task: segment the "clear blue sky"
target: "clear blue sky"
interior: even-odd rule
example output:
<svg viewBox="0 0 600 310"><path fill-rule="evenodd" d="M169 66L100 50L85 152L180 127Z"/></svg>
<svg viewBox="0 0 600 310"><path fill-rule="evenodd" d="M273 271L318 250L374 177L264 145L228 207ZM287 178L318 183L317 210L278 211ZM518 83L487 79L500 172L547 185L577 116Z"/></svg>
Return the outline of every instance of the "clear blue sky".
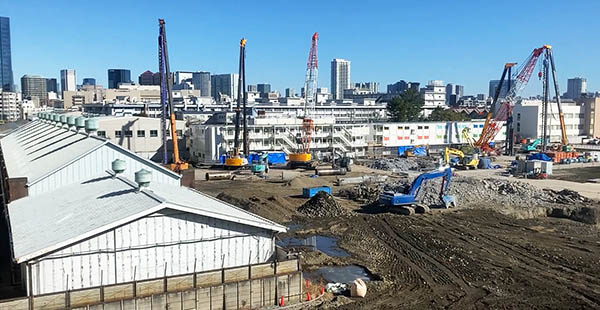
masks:
<svg viewBox="0 0 600 310"><path fill-rule="evenodd" d="M488 80L499 78L504 63L510 61L522 62L534 48L546 44L553 44L561 91L566 91L567 77L581 76L588 78L588 91L600 91L600 43L598 36L600 29L600 1L459 1L160 1L8 1L0 2L0 16L9 16L11 21L13 68L16 84L25 73L59 78L59 69L70 68L76 69L78 85L86 77L94 77L106 88L108 68L131 68L133 80L146 69L157 71L157 17L166 19L171 70L204 70L213 73L237 73L239 38L247 37L247 84L267 82L282 93L285 87L302 88L311 34L319 31L319 87L330 87L330 62L334 57L351 60L351 81L377 81L384 91L387 84L401 79L422 82L437 79L464 85L466 94L487 93ZM526 90L531 94L539 93L534 84Z"/></svg>

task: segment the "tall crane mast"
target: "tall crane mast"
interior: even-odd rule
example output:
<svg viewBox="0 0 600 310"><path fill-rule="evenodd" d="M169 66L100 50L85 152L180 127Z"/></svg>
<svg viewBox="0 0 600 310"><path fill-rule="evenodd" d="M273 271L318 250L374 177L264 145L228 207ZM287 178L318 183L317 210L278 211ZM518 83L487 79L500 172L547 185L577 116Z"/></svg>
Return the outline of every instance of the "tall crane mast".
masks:
<svg viewBox="0 0 600 310"><path fill-rule="evenodd" d="M168 166L172 171L179 172L188 169L188 164L180 159L179 155L177 131L176 126L175 113L173 105L172 90L172 81L169 66L166 35L165 22L163 19L159 19L159 35L158 39L159 53L159 67L161 86L161 102L162 116L161 123L162 127L163 149L163 164L168 164L167 145L166 120L167 108L169 112L170 129L173 151L173 156L172 163Z"/></svg>
<svg viewBox="0 0 600 310"><path fill-rule="evenodd" d="M247 99L245 89L245 47L247 40L242 38L240 42L239 69L238 85L237 106L235 110L236 113L235 118L235 125L234 148L232 153L225 161L225 166L230 167L241 167L243 164L243 160L240 155L240 145L239 141L240 127L240 114L243 107L243 143L244 153L247 157L249 152L248 147L247 119L246 105Z"/></svg>
<svg viewBox="0 0 600 310"><path fill-rule="evenodd" d="M310 152L310 148L314 126L314 122L311 116L317 100L317 89L318 67L317 51L318 33L316 32L312 35L311 46L308 57L304 88L304 106L302 118L302 133L299 139L297 139L298 147L296 153L290 154L290 166L311 164L312 156Z"/></svg>

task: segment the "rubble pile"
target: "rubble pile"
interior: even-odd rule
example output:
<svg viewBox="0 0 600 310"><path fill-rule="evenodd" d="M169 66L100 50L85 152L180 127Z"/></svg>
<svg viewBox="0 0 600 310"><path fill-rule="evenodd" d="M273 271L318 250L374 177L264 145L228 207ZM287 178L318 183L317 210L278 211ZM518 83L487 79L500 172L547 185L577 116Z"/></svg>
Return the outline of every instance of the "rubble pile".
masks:
<svg viewBox="0 0 600 310"><path fill-rule="evenodd" d="M550 201L551 202L563 204L588 203L592 200L580 195L578 192L572 190L564 189L560 191L556 191L547 189L543 191L545 191L549 197Z"/></svg>
<svg viewBox="0 0 600 310"><path fill-rule="evenodd" d="M381 192L380 185L372 183L361 183L351 188L342 189L338 192L338 196L351 200L359 202L370 203L377 200L380 193Z"/></svg>
<svg viewBox="0 0 600 310"><path fill-rule="evenodd" d="M370 168L382 170L410 171L416 171L431 170L436 168L436 163L432 160L428 158L412 157L414 158L387 158L377 159L372 162L369 166Z"/></svg>
<svg viewBox="0 0 600 310"><path fill-rule="evenodd" d="M322 191L320 191L314 196L309 200L297 209L299 212L308 217L335 217L339 216L348 215L349 211L343 208L334 198L334 197L327 193Z"/></svg>

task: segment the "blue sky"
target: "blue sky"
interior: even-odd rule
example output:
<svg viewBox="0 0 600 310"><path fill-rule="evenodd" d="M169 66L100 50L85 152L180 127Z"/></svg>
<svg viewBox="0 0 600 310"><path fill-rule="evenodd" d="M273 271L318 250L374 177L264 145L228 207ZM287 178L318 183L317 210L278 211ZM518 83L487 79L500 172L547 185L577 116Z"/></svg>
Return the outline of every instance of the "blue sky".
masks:
<svg viewBox="0 0 600 310"><path fill-rule="evenodd" d="M147 69L158 71L157 52L158 17L166 20L171 70L202 70L214 73L232 73L237 71L239 38L247 37L247 84L270 83L282 93L287 86L299 90L303 83L306 63L312 32L319 31L319 87L330 87L330 62L334 57L351 60L351 78L353 82L376 81L384 91L385 86L401 79L422 82L437 79L464 85L466 94L487 93L489 79L499 79L504 62L522 62L535 47L550 43L554 48L561 91L566 91L567 77L581 76L588 78L588 91L600 91L600 17L600 1L561 1L557 0L539 1L217 1L7 1L0 2L0 16L11 17L13 67L16 84L25 73L59 78L59 69L70 68L76 69L78 85L84 77L94 77L106 88L108 68L127 68L132 70L132 79ZM529 94L539 94L539 82L535 81L525 90Z"/></svg>

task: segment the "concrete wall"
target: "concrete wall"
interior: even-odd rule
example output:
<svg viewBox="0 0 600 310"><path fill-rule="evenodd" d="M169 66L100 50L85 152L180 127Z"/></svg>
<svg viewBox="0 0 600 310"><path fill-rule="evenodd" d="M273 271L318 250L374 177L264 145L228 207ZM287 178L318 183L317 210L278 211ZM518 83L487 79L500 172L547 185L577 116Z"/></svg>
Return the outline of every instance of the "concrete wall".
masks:
<svg viewBox="0 0 600 310"><path fill-rule="evenodd" d="M274 242L269 231L245 225L171 210L156 213L44 257L30 263L32 288L30 292L36 295L76 289L162 277L267 262L274 253Z"/></svg>
<svg viewBox="0 0 600 310"><path fill-rule="evenodd" d="M303 278L296 259L282 262L262 264L169 277L92 288L31 297L0 301L0 310L59 309L71 308L84 310L95 309L198 309L206 310L229 309L248 309L276 305L283 296L286 305L301 302L303 293Z"/></svg>

